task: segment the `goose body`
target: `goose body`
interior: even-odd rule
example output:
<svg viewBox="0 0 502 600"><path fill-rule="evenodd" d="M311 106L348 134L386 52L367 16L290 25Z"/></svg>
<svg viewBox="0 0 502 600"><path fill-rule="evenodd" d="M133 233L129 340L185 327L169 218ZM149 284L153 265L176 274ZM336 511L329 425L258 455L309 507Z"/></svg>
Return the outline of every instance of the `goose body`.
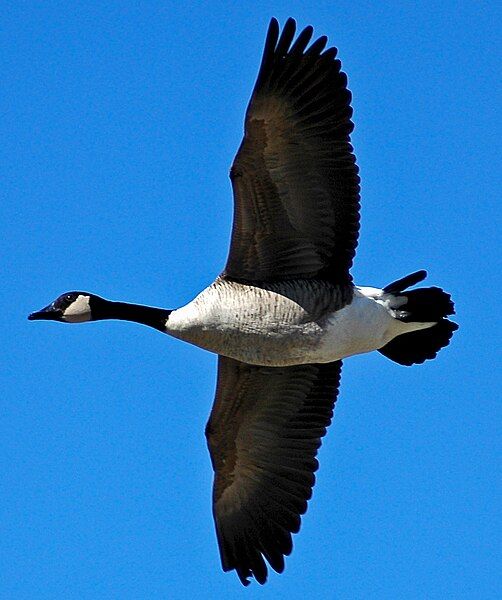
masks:
<svg viewBox="0 0 502 600"><path fill-rule="evenodd" d="M174 336L220 355L254 365L275 366L333 362L350 356L379 349L399 334L429 327L435 323L406 323L395 318L393 309L400 301L389 302L384 300L385 292L376 288L338 287L322 281L296 280L261 287L218 279L191 302L171 313L165 323L165 331Z"/></svg>
<svg viewBox="0 0 502 600"><path fill-rule="evenodd" d="M267 581L267 563L277 572L284 570L284 559L292 550L292 534L297 533L315 482L318 449L332 417L340 381L342 358L375 350L399 364L412 365L431 359L447 344L458 326L447 318L454 312L450 296L438 287L408 289L426 278L422 270L382 287L355 287L350 272L359 232L359 176L350 140L352 128L351 95L335 48L327 48L325 36L312 41L313 29L308 26L296 36L296 23L289 18L280 32L278 22L272 18L257 79L246 114L244 136L230 172L234 198L234 220L227 264L215 282L184 307L172 310L111 301L87 292L68 292L28 318L75 323L108 319L126 320L144 324L219 355L215 400L205 432L214 471L213 512L223 570L235 570L244 586L252 576L260 583Z"/></svg>

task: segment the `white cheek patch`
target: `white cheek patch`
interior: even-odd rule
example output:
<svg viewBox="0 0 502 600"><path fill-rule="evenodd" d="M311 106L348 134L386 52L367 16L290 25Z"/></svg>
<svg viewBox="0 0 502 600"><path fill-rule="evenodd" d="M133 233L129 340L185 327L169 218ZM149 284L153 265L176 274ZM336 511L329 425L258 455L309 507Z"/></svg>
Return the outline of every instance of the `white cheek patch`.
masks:
<svg viewBox="0 0 502 600"><path fill-rule="evenodd" d="M86 322L91 320L91 310L88 296L80 295L64 310L62 317L65 321L72 323Z"/></svg>

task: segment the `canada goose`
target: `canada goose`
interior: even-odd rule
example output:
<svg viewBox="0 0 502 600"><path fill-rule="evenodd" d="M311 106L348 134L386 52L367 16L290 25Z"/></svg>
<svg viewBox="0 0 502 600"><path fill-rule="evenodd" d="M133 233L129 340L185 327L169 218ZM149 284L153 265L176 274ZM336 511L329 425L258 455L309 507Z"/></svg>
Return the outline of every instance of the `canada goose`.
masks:
<svg viewBox="0 0 502 600"><path fill-rule="evenodd" d="M252 576L262 585L267 579L267 561L277 573L284 570L284 557L292 552L292 533L297 533L314 485L318 449L332 417L344 357L376 350L399 364L410 365L434 358L459 326L446 318L454 312L450 295L435 287L406 290L426 278L425 270L414 273L381 288L355 286L349 273L357 244L359 224L359 178L350 140L352 125L351 95L334 48L327 48L324 35L311 43L313 28L307 26L295 39L296 23L289 18L280 33L278 21L270 20L262 61L245 119L245 135L230 172L234 195L235 211L229 256L222 274L186 306L171 310L110 301L86 292L66 292L47 307L28 316L32 320L51 320L72 323L109 319L133 320L219 354L216 396L206 432L214 473L213 510L223 570L235 570L244 586Z"/></svg>

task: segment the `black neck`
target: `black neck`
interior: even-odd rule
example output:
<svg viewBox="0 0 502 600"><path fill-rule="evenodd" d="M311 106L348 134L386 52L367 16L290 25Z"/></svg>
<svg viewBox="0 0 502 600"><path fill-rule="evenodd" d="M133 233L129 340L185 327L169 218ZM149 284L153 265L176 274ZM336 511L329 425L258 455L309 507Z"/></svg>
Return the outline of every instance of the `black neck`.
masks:
<svg viewBox="0 0 502 600"><path fill-rule="evenodd" d="M128 303L107 301L99 302L98 306L92 307L93 320L111 319L115 319L131 321L143 324L164 332L166 321L172 311L170 310Z"/></svg>

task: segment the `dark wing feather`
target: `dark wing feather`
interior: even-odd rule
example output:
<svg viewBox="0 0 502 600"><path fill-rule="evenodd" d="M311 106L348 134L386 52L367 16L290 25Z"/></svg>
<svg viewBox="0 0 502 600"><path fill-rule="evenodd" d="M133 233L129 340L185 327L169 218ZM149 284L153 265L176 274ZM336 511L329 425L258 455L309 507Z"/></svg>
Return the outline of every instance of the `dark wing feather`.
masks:
<svg viewBox="0 0 502 600"><path fill-rule="evenodd" d="M314 472L318 469L316 454L327 427L331 421L341 373L341 361L325 364L313 364L271 368L251 365L220 356L218 366L218 379L215 402L206 430L209 448L215 476L213 492L213 511L222 564L224 571L235 569L242 583L247 586L249 577L254 576L259 583L265 583L267 576L266 560L277 573L284 569L284 557L292 551L292 533L299 532L301 515L305 513L315 480Z"/></svg>
<svg viewBox="0 0 502 600"><path fill-rule="evenodd" d="M346 86L347 78L341 71L335 48L324 49L327 41L326 37L319 38L308 47L313 32L312 27L305 28L294 41L296 26L293 18L287 21L280 36L278 22L272 18L268 32L261 66L245 119L245 134L231 170L235 209L229 256L223 275L241 281L271 281L285 279L322 277L341 284L351 281L349 273L357 243L359 224L359 178L350 140L352 110L350 106L351 95Z"/></svg>

